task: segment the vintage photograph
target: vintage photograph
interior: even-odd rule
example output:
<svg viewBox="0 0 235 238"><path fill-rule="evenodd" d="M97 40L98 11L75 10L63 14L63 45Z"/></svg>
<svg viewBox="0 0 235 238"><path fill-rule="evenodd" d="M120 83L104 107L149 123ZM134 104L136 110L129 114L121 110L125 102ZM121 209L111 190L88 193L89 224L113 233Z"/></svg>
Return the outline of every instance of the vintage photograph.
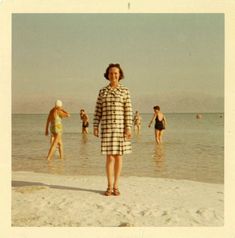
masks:
<svg viewBox="0 0 235 238"><path fill-rule="evenodd" d="M11 222L12 227L222 227L224 223L224 112L225 18L223 13L46 13L13 13L11 17L12 45L12 109L12 162L12 193Z"/></svg>

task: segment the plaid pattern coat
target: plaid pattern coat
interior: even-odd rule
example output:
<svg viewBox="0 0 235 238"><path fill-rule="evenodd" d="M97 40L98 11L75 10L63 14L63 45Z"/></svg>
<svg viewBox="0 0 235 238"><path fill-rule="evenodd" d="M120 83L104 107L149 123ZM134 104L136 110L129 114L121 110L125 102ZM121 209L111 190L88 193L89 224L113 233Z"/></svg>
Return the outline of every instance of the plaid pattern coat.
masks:
<svg viewBox="0 0 235 238"><path fill-rule="evenodd" d="M129 90L125 87L119 84L118 88L113 88L109 85L101 89L97 99L93 123L94 128L98 128L101 123L101 153L107 155L120 155L127 154L132 152L131 144L130 140L126 140L124 136L125 129L131 130L132 124L132 108Z"/></svg>

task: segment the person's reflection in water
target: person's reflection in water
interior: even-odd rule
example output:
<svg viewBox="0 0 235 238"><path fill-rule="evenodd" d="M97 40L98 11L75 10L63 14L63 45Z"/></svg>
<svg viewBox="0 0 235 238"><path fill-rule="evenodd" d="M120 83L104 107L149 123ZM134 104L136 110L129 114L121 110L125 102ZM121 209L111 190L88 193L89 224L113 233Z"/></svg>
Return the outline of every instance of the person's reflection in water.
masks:
<svg viewBox="0 0 235 238"><path fill-rule="evenodd" d="M81 140L79 148L79 153L80 157L87 157L87 148L88 136L86 134L82 134L81 136Z"/></svg>
<svg viewBox="0 0 235 238"><path fill-rule="evenodd" d="M48 161L47 165L48 171L49 173L54 174L64 174L64 160L60 160L62 161Z"/></svg>
<svg viewBox="0 0 235 238"><path fill-rule="evenodd" d="M88 168L88 151L89 153L88 146L88 135L86 134L81 134L81 138L79 148L79 154L76 156L78 156L79 166L81 168L83 168L83 170L87 170L85 169Z"/></svg>
<svg viewBox="0 0 235 238"><path fill-rule="evenodd" d="M133 140L137 143L141 143L142 141L142 136L139 132L139 134L137 133L133 134L136 136L133 136Z"/></svg>
<svg viewBox="0 0 235 238"><path fill-rule="evenodd" d="M154 150L154 158L156 162L156 167L157 171L163 171L165 168L165 156L164 145L160 144L162 145L156 144Z"/></svg>
<svg viewBox="0 0 235 238"><path fill-rule="evenodd" d="M83 142L80 144L86 144L88 142L88 138L87 134L82 134L82 138L81 142Z"/></svg>

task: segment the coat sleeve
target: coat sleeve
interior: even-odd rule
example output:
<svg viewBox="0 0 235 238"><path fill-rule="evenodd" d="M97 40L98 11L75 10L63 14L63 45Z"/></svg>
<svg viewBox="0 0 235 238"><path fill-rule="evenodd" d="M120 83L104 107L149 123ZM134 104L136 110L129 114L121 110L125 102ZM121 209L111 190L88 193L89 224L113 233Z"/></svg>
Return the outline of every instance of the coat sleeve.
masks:
<svg viewBox="0 0 235 238"><path fill-rule="evenodd" d="M100 91L96 102L95 113L94 111L93 126L94 128L98 128L99 126L100 121L102 116L102 104L101 91Z"/></svg>
<svg viewBox="0 0 235 238"><path fill-rule="evenodd" d="M132 111L132 106L130 94L128 89L126 92L126 98L124 104L124 125L125 129L127 129L131 130L132 126L132 121L133 123L132 118L133 118Z"/></svg>

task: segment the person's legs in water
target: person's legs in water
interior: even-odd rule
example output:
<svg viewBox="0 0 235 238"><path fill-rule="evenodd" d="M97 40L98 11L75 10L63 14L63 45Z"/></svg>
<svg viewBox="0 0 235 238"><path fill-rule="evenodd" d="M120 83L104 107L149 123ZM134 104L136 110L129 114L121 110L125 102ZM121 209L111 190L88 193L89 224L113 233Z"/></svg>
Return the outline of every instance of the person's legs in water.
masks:
<svg viewBox="0 0 235 238"><path fill-rule="evenodd" d="M63 147L62 136L63 135L59 134L58 143L57 141L58 144L59 154L60 158L59 156L60 159L64 159L64 152Z"/></svg>
<svg viewBox="0 0 235 238"><path fill-rule="evenodd" d="M54 140L52 142L48 153L47 160L51 160L56 148L56 147L58 143L59 138L60 140L60 134L53 134Z"/></svg>

